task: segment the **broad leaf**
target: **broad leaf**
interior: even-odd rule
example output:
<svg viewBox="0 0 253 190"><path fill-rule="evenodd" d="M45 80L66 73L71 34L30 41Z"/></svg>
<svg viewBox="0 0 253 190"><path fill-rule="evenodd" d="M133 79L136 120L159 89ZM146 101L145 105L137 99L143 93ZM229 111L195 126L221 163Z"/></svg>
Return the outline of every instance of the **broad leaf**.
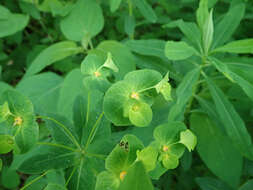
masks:
<svg viewBox="0 0 253 190"><path fill-rule="evenodd" d="M122 181L120 185L119 190L130 190L128 189L135 190L141 190L143 189L148 190L152 190L154 189L151 181L148 175L145 170L145 168L142 162L141 161L137 161L128 171L126 175Z"/></svg>
<svg viewBox="0 0 253 190"><path fill-rule="evenodd" d="M60 22L60 26L63 33L66 37L67 39L77 41L81 41L85 36L89 38L91 38L97 35L102 29L104 25L104 20L101 8L99 4L95 1L91 0L78 0L69 14Z"/></svg>
<svg viewBox="0 0 253 190"><path fill-rule="evenodd" d="M220 131L206 115L200 114L192 114L190 121L191 128L194 132L198 138L197 150L201 158L210 170L221 179L231 186L236 188L239 183L240 178L242 170L242 165L243 161L242 157L239 153L233 146L230 139L226 136L222 135Z"/></svg>
<svg viewBox="0 0 253 190"><path fill-rule="evenodd" d="M110 8L111 12L115 12L119 7L121 3L121 0L110 0Z"/></svg>

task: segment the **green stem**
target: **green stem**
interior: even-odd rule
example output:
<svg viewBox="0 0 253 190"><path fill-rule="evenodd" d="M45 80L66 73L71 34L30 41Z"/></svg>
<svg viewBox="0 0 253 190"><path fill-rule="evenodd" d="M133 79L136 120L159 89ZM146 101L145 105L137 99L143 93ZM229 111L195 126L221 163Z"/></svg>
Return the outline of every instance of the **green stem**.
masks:
<svg viewBox="0 0 253 190"><path fill-rule="evenodd" d="M154 89L156 85L155 86L147 87L149 88L142 89L136 92L139 93L149 90Z"/></svg>
<svg viewBox="0 0 253 190"><path fill-rule="evenodd" d="M78 152L79 150L71 148L71 147L65 145L52 143L44 142L40 142L36 143L39 145L44 145L57 147L65 149L70 150L74 152Z"/></svg>
<svg viewBox="0 0 253 190"><path fill-rule="evenodd" d="M133 9L132 2L133 1L129 0L128 1L129 15L129 16L133 16Z"/></svg>
<svg viewBox="0 0 253 190"><path fill-rule="evenodd" d="M93 126L91 131L87 140L87 142L84 149L86 151L88 147L95 135L95 133L99 123L101 120L104 114L104 112L102 112L96 122Z"/></svg>
<svg viewBox="0 0 253 190"><path fill-rule="evenodd" d="M76 139L68 129L66 126L54 119L46 116L37 116L38 118L45 119L52 121L62 128L68 135L68 136L73 143L81 150L81 146L79 144Z"/></svg>
<svg viewBox="0 0 253 190"><path fill-rule="evenodd" d="M77 164L73 169L70 175L65 184L65 187L67 187L70 181L76 170L78 166Z"/></svg>
<svg viewBox="0 0 253 190"><path fill-rule="evenodd" d="M20 190L22 190L26 189L26 188L34 183L40 179L48 173L50 171L48 171L44 173L31 181L21 188Z"/></svg>

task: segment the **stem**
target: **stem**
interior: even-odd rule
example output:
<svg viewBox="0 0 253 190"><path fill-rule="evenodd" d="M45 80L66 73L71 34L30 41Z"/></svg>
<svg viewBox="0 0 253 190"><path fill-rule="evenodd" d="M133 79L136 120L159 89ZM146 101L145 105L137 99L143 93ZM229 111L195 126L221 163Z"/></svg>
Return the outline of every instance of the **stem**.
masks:
<svg viewBox="0 0 253 190"><path fill-rule="evenodd" d="M70 175L65 184L65 187L67 187L70 181L76 170L78 166L77 164L73 169Z"/></svg>
<svg viewBox="0 0 253 190"><path fill-rule="evenodd" d="M62 128L68 135L68 136L73 143L80 149L82 148L80 146L76 139L68 129L66 126L54 119L46 116L37 116L38 118L45 119L52 121Z"/></svg>
<svg viewBox="0 0 253 190"><path fill-rule="evenodd" d="M155 88L156 84L155 86L147 87L149 88L142 89L136 92L139 93L152 89Z"/></svg>
<svg viewBox="0 0 253 190"><path fill-rule="evenodd" d="M128 0L128 4L129 12L129 16L132 16L133 14L133 10L132 1L130 0Z"/></svg>
<svg viewBox="0 0 253 190"><path fill-rule="evenodd" d="M93 126L88 138L87 142L85 146L84 150L87 150L88 147L95 135L96 130L100 121L102 118L104 114L104 112L102 112L96 122Z"/></svg>
<svg viewBox="0 0 253 190"><path fill-rule="evenodd" d="M33 184L33 183L37 181L47 174L49 171L48 171L44 173L31 181L21 188L20 190L24 190L25 189L29 186Z"/></svg>
<svg viewBox="0 0 253 190"><path fill-rule="evenodd" d="M36 144L43 145L52 146L61 148L73 151L73 152L77 152L79 150L77 150L65 145L52 143L43 142L39 142Z"/></svg>

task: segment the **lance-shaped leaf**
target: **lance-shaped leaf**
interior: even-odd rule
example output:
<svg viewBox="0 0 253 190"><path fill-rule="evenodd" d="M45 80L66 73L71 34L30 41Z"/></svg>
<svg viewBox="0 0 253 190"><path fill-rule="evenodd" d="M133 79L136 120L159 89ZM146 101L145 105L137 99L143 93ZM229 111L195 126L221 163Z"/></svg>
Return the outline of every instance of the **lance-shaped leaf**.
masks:
<svg viewBox="0 0 253 190"><path fill-rule="evenodd" d="M196 54L196 50L192 47L190 46L186 43L182 41L181 42L169 41L166 43L165 50L165 54L168 59L173 60L183 60L188 58Z"/></svg>
<svg viewBox="0 0 253 190"><path fill-rule="evenodd" d="M190 153L193 149L194 149L197 143L197 138L188 128L186 131L182 131L180 134L180 143L184 144L188 149Z"/></svg>
<svg viewBox="0 0 253 190"><path fill-rule="evenodd" d="M148 190L152 190L154 189L151 181L148 174L147 173L143 164L141 161L137 161L134 165L129 168L128 172L124 178L123 179L120 185L119 190L130 190L128 189L135 190L139 190L143 189Z"/></svg>
<svg viewBox="0 0 253 190"><path fill-rule="evenodd" d="M237 187L239 182L242 169L243 160L242 157L237 150L236 150L228 137L222 134L218 127L204 114L200 114L194 113L196 114L191 115L190 121L191 131L192 129L198 138L197 150L201 158L210 170L217 176L228 184L233 187Z"/></svg>
<svg viewBox="0 0 253 190"><path fill-rule="evenodd" d="M208 7L208 0L200 0L199 2L199 6L196 13L196 18L198 25L200 28L202 32L203 35L203 30L205 23L209 16Z"/></svg>
<svg viewBox="0 0 253 190"><path fill-rule="evenodd" d="M16 91L11 90L7 90L2 96L0 102L8 102L10 111L12 113L12 117L8 118L8 122L7 120L8 125L12 127L12 132L15 137L15 142L17 145L20 153L24 153L31 149L35 144L37 141L39 132L37 123L36 123L33 111L33 106L29 99L24 96Z"/></svg>
<svg viewBox="0 0 253 190"><path fill-rule="evenodd" d="M236 111L232 104L229 101L225 96L223 92L208 78L206 78L206 80L215 104L217 113L219 114L220 121L223 123L225 130L227 134L233 142L235 146L241 153L243 155L250 159L253 159L253 150L251 138L247 130L244 122Z"/></svg>
<svg viewBox="0 0 253 190"><path fill-rule="evenodd" d="M219 71L221 72L231 80L239 85L249 97L253 100L253 86L246 78L242 78L245 76L241 76L229 69L229 66L225 63L223 63L217 59L213 58L212 57L212 62ZM234 65L232 64L231 64L232 66Z"/></svg>
<svg viewBox="0 0 253 190"><path fill-rule="evenodd" d="M203 45L205 54L207 55L210 47L213 40L213 34L214 30L213 21L213 10L211 10L208 17L205 22L204 24L202 37L203 41Z"/></svg>
<svg viewBox="0 0 253 190"><path fill-rule="evenodd" d="M64 18L62 20L60 23L61 30L68 40L80 41L84 38L83 37L88 35L91 38L97 35L102 29L104 25L104 20L101 8L99 4L95 1L91 0L78 0L69 14Z"/></svg>
<svg viewBox="0 0 253 190"><path fill-rule="evenodd" d="M163 79L160 73L156 71L150 70L144 69L146 70L140 70L131 72L126 75L123 81L118 82L112 85L108 90L105 95L103 107L104 107L104 111L107 118L116 125L127 125L131 124L128 118L130 109L133 105L129 106L129 102L134 101L138 101L149 104L150 101L152 101L152 97L156 95L152 94L147 94L149 90L153 91L152 90L155 86L157 84ZM142 104L143 112L140 114L147 114L148 118L150 118L146 120L150 121L151 114L149 109L146 104ZM136 118L133 118L133 111L131 114L131 118L137 121ZM147 124L149 124L145 122Z"/></svg>
<svg viewBox="0 0 253 190"><path fill-rule="evenodd" d="M21 14L17 14L11 13L8 9L3 6L0 6L0 29L1 27L0 34L0 38L7 36L12 35L24 29L28 23L29 19L29 16Z"/></svg>
<svg viewBox="0 0 253 190"><path fill-rule="evenodd" d="M198 49L201 48L201 33L198 27L195 23L191 22L186 22L181 19L179 20L173 21L163 26L163 27L170 28L178 27L185 36L194 44L195 44Z"/></svg>
<svg viewBox="0 0 253 190"><path fill-rule="evenodd" d="M200 186L201 190L209 190L218 189L227 190L231 190L234 188L229 187L226 183L220 180L214 178L208 177L198 177L196 178L195 179L196 183Z"/></svg>
<svg viewBox="0 0 253 190"><path fill-rule="evenodd" d="M194 87L197 82L198 78L199 78L200 72L199 68L196 68L186 74L182 81L179 85L176 90L177 99L175 103L172 107L169 113L169 117L168 117L170 121L181 120L183 119L184 113L186 106L186 105L189 100L193 95Z"/></svg>
<svg viewBox="0 0 253 190"><path fill-rule="evenodd" d="M139 10L144 17L149 21L154 23L155 21L156 23L157 17L151 6L148 4L146 0L133 0L133 2Z"/></svg>
<svg viewBox="0 0 253 190"><path fill-rule="evenodd" d="M233 6L232 4L228 11L216 26L214 29L214 38L213 47L216 47L225 43L223 42L227 42L234 32L239 25L244 15L245 9L245 3L239 3Z"/></svg>
<svg viewBox="0 0 253 190"><path fill-rule="evenodd" d="M0 135L0 154L5 154L9 152L13 149L14 149L14 138L12 136L8 135Z"/></svg>
<svg viewBox="0 0 253 190"><path fill-rule="evenodd" d="M27 71L25 75L25 77L27 77L35 74L39 72L45 68L46 67L57 61L61 60L67 57L78 53L82 51L82 49L76 45L77 44L71 41L63 41L52 45L42 51L33 61Z"/></svg>
<svg viewBox="0 0 253 190"><path fill-rule="evenodd" d="M253 54L253 39L251 38L249 39L245 39L231 42L221 47L219 47L213 50L213 52L226 52L230 53L245 54Z"/></svg>

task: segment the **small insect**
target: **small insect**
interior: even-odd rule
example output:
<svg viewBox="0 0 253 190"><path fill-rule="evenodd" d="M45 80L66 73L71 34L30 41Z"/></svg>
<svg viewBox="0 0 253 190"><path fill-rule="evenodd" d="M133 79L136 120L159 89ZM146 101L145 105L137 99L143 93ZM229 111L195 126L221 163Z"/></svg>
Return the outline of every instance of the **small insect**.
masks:
<svg viewBox="0 0 253 190"><path fill-rule="evenodd" d="M120 141L119 146L123 149L128 152L129 150L129 143L128 142Z"/></svg>

